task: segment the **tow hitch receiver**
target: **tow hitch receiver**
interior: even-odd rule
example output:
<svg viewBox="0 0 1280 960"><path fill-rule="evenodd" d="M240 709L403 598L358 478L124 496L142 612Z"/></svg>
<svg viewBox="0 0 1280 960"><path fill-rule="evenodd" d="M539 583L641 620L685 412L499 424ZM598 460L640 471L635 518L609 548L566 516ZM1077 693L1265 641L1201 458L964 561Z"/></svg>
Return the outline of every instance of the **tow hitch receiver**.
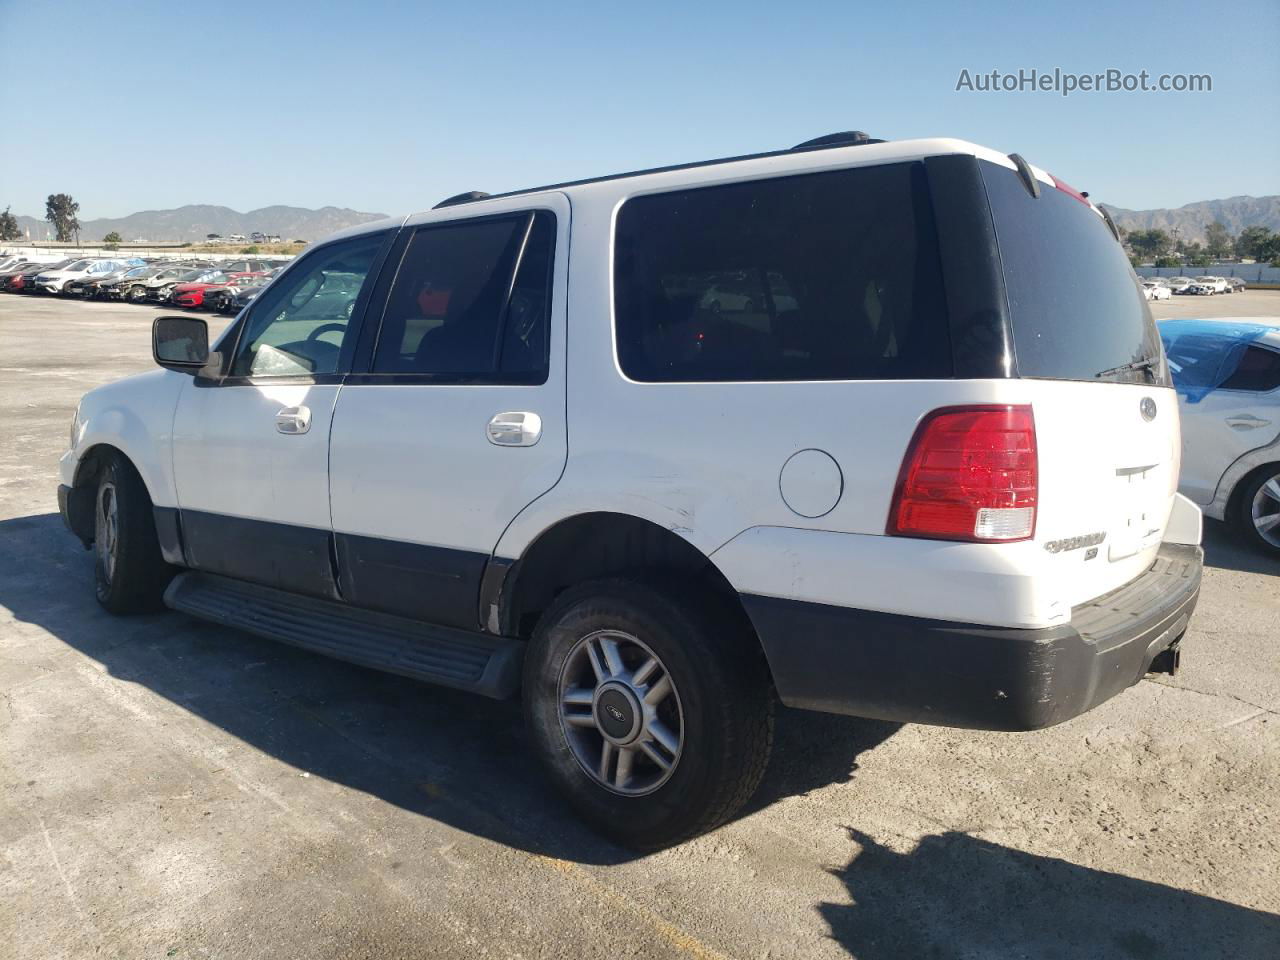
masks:
<svg viewBox="0 0 1280 960"><path fill-rule="evenodd" d="M1182 616L1167 630L1163 632L1150 644L1148 650L1157 650L1146 672L1176 675L1180 665L1181 643L1188 624L1188 617Z"/></svg>

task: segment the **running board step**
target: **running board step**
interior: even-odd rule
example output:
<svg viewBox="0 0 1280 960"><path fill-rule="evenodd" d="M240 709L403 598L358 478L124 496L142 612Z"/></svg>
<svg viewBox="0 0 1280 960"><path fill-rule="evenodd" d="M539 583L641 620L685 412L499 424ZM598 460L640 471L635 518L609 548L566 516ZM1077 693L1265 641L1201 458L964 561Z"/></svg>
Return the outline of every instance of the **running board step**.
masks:
<svg viewBox="0 0 1280 960"><path fill-rule="evenodd" d="M176 576L163 597L168 607L204 619L345 661L499 699L511 697L518 688L524 644L515 640L433 625L331 601L295 595L282 590L192 570Z"/></svg>

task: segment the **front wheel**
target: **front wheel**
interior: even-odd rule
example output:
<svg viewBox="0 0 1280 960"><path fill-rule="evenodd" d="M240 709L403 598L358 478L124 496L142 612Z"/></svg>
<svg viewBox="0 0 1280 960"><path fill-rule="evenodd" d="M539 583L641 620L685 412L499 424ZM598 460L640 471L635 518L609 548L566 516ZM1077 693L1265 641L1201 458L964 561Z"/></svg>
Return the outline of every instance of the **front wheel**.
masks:
<svg viewBox="0 0 1280 960"><path fill-rule="evenodd" d="M1237 500L1234 525L1244 538L1260 549L1273 554L1280 554L1280 464L1273 464L1260 470L1246 483Z"/></svg>
<svg viewBox="0 0 1280 960"><path fill-rule="evenodd" d="M767 766L772 740L773 700L762 656L716 598L688 597L647 584L622 580L601 580L566 591L542 617L527 652L524 677L525 712L532 737L549 774L581 816L603 834L639 851L663 848L723 824L752 796Z"/></svg>
<svg viewBox="0 0 1280 960"><path fill-rule="evenodd" d="M96 598L105 608L116 614L134 613L162 608L163 593L174 571L162 558L155 527L152 504L141 479L131 464L120 455L113 455L100 471L95 500L95 522L94 533Z"/></svg>

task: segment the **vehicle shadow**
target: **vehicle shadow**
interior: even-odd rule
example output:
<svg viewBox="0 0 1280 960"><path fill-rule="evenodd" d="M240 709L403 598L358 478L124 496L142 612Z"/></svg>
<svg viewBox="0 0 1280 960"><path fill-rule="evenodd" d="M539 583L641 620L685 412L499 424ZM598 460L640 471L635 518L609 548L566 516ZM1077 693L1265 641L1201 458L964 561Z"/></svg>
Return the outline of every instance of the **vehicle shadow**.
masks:
<svg viewBox="0 0 1280 960"><path fill-rule="evenodd" d="M899 853L853 828L846 829L862 849L844 869L830 871L847 885L852 904L823 904L819 908L835 941L860 960L911 958L1060 958L1064 960L1162 960L1166 958L1272 958L1280 956L1280 917L1194 893L1016 850L954 831L926 836L909 852Z"/></svg>
<svg viewBox="0 0 1280 960"><path fill-rule="evenodd" d="M17 620L33 623L105 667L113 677L144 686L239 739L300 770L357 789L405 809L504 844L563 860L597 864L622 863L636 856L598 837L580 824L545 780L526 738L518 702L497 702L354 666L170 612L117 619L101 609L92 596L92 558L65 530L58 515L47 514L0 521L0 602ZM891 736L899 725L781 709L776 730L774 760L744 817L783 798L848 780L857 768L856 757Z"/></svg>
<svg viewBox="0 0 1280 960"><path fill-rule="evenodd" d="M1231 530L1227 524L1206 518L1203 525L1203 543L1206 565L1219 568L1275 576L1280 575L1280 558L1268 556L1245 542Z"/></svg>

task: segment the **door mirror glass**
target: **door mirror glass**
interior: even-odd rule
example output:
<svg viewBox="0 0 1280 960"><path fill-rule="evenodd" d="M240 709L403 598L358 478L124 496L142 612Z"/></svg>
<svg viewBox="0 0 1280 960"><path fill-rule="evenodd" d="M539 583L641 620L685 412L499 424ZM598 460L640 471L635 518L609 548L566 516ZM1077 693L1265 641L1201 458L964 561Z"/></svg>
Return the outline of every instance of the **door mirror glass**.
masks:
<svg viewBox="0 0 1280 960"><path fill-rule="evenodd" d="M153 325L153 353L156 363L165 368L194 372L203 367L209 361L208 332L207 323L201 318L172 316L156 318Z"/></svg>

